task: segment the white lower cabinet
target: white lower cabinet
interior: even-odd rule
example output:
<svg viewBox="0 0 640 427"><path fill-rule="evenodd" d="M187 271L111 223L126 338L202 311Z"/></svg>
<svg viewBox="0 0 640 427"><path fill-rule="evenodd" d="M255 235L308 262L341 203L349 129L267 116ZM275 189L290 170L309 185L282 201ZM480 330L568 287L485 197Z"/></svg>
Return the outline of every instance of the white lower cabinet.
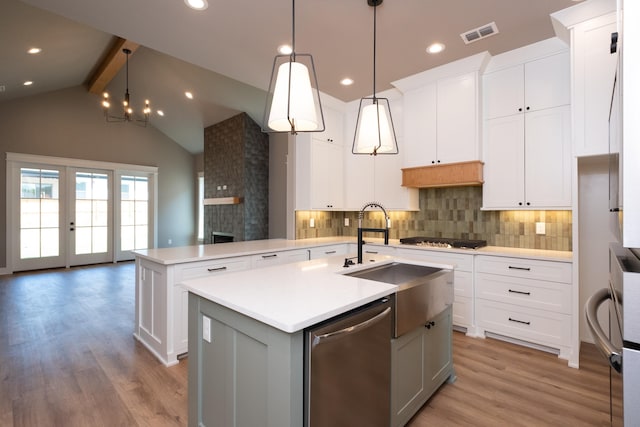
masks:
<svg viewBox="0 0 640 427"><path fill-rule="evenodd" d="M454 377L452 358L452 338L451 307L447 309L422 326L392 341L392 379L391 402L392 410L390 426L404 426L421 407L446 380Z"/></svg>
<svg viewBox="0 0 640 427"><path fill-rule="evenodd" d="M214 260L189 262L177 264L162 264L138 257L136 259L136 323L134 335L141 342L167 367L178 363L178 358L188 352L188 291L179 284L185 280L293 262L309 260L309 249L299 249L260 254L251 256L234 257Z"/></svg>
<svg viewBox="0 0 640 427"><path fill-rule="evenodd" d="M479 255L476 259L476 305L476 323L481 332L492 333L536 345L558 350L560 358L569 359L572 351L572 263Z"/></svg>
<svg viewBox="0 0 640 427"><path fill-rule="evenodd" d="M474 305L473 300L474 296L473 279L473 261L474 255L470 254L464 254L439 251L432 251L421 249L407 249L401 248L397 250L397 255L401 257L414 258L423 261L430 261L443 264L454 265L454 293L453 316L453 325L466 329L468 335L474 335Z"/></svg>
<svg viewBox="0 0 640 427"><path fill-rule="evenodd" d="M167 366L177 364L179 356L187 352L188 344L187 340L188 328L187 314L188 310L188 291L178 284L184 280L249 269L251 265L249 257L236 257L231 258L180 264L162 264L136 257L136 328L134 334L147 348Z"/></svg>

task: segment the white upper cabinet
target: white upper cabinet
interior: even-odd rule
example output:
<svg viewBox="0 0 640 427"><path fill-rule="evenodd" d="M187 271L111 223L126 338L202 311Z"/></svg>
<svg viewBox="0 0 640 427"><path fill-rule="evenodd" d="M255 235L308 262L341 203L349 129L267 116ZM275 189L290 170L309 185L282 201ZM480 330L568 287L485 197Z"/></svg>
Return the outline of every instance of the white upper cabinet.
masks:
<svg viewBox="0 0 640 427"><path fill-rule="evenodd" d="M543 56L537 52L536 60L521 60L524 48L512 54L522 62L500 67L484 75L483 83L484 111L485 115L483 149L484 172L483 209L571 209L571 121L570 98L570 67L568 50L564 49ZM509 52L497 59L499 64L509 57ZM538 49L547 45L542 42L531 49ZM549 46L556 48L550 41Z"/></svg>
<svg viewBox="0 0 640 427"><path fill-rule="evenodd" d="M358 111L359 101L349 103L347 108L345 134L348 142L344 144L344 163L345 209L352 210L360 210L364 204L374 201L378 202L389 210L418 210L418 189L402 187L402 174L403 160L407 154L407 148L401 125L406 111L398 93L392 89L389 94L381 93L379 97L388 97L400 153L396 155L354 155L351 151Z"/></svg>
<svg viewBox="0 0 640 427"><path fill-rule="evenodd" d="M485 52L393 82L393 85L403 92L404 112L404 167L414 167L479 160L481 155L480 137L479 90L479 75L489 59L489 54Z"/></svg>
<svg viewBox="0 0 640 427"><path fill-rule="evenodd" d="M492 119L530 111L536 111L570 103L570 90L569 53L565 52L486 74L484 78L484 119Z"/></svg>
<svg viewBox="0 0 640 427"><path fill-rule="evenodd" d="M344 208L344 124L343 113L323 105L323 111L325 123L325 131L318 133L300 133L295 136L295 206L296 210L335 210Z"/></svg>
<svg viewBox="0 0 640 427"><path fill-rule="evenodd" d="M613 88L614 77L616 72L617 54L610 54L611 33L616 31L616 14L612 13L579 24L572 28L573 90L573 105L575 121L574 134L574 155L579 156L586 156L608 154L609 117Z"/></svg>

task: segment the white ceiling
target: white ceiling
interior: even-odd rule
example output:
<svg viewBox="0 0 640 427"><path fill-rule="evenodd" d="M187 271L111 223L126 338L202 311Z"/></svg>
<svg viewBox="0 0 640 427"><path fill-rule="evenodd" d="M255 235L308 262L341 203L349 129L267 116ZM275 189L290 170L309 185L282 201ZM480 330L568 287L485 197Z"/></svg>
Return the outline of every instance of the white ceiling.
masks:
<svg viewBox="0 0 640 427"><path fill-rule="evenodd" d="M291 41L291 0L209 0L209 8L201 13L187 8L182 0L3 0L0 15L0 55L0 102L37 93L84 84L108 49L114 35L136 42L143 46L131 56L129 86L133 97L137 92L151 99L152 107L165 109L166 117L153 117L152 124L194 154L203 150L203 128L245 110L257 121L261 121L264 98L277 46ZM576 4L573 0L386 0L377 10L377 91L391 88L390 82L485 50L494 55L554 36L549 14ZM297 0L296 5L296 52L313 54L321 91L344 101L354 100L372 93L373 10L365 0ZM493 21L497 24L499 34L469 45L463 43L460 34ZM425 48L434 41L444 43L447 49L437 56L425 54ZM124 89L124 75L122 71L108 88L116 94ZM25 50L35 45L43 48L43 54L28 56ZM356 83L346 88L338 83L344 77L352 77ZM192 90L197 98L189 104L184 98L184 90ZM22 87L23 80L34 80L33 87Z"/></svg>

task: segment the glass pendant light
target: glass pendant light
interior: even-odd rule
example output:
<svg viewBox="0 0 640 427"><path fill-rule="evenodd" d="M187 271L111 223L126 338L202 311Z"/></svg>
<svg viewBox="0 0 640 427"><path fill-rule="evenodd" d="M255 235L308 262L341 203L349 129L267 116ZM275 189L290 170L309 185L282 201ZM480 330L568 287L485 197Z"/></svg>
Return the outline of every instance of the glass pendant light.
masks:
<svg viewBox="0 0 640 427"><path fill-rule="evenodd" d="M285 55L277 55L274 60L263 121L263 132L290 132L294 134L301 132L323 132L325 127L313 57L309 54L295 53L295 0L293 0L292 13L292 53Z"/></svg>
<svg viewBox="0 0 640 427"><path fill-rule="evenodd" d="M352 154L366 154L370 155L387 154L398 154L398 147L390 109L388 98L380 98L376 96L376 14L377 6L381 4L383 0L367 0L367 5L374 7L373 44L373 96L361 98L360 102L356 127L352 149Z"/></svg>

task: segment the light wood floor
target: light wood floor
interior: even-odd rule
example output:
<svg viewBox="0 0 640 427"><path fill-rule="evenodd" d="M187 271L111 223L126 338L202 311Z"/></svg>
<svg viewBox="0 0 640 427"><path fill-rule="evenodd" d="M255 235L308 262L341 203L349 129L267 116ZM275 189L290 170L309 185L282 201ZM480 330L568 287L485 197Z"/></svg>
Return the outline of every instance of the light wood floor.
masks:
<svg viewBox="0 0 640 427"><path fill-rule="evenodd" d="M187 359L172 368L165 368L133 338L134 320L134 263L117 264L0 276L0 426L185 426L187 422ZM491 339L475 339L454 333L454 364L458 379L452 384L445 384L410 422L411 427L437 426L608 426L608 370L603 360L592 345L583 345L580 370L570 368L556 356Z"/></svg>

